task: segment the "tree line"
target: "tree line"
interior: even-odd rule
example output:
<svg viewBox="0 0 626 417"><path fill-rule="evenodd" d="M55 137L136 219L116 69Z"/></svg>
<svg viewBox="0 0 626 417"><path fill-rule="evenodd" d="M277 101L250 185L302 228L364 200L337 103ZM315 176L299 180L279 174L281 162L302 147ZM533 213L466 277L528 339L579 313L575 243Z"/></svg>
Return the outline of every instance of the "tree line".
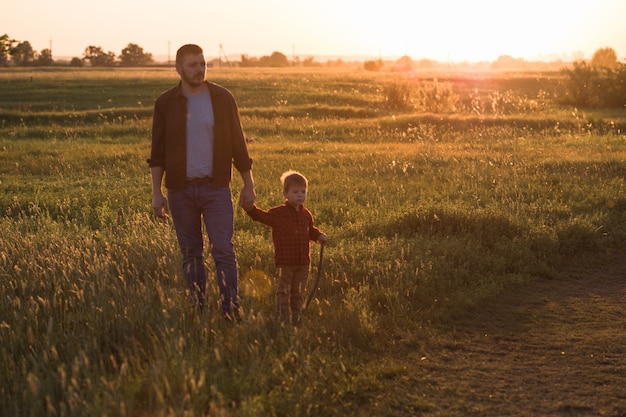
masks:
<svg viewBox="0 0 626 417"><path fill-rule="evenodd" d="M624 107L626 103L626 64L619 62L615 50L609 47L597 49L590 62L580 60L560 70L565 76L566 97L564 101L568 104L583 107ZM76 57L71 59L69 66L81 66L88 64L93 67L108 67L119 66L130 67L154 65L153 54L145 52L138 44L130 43L118 55L110 51L105 51L102 47L90 45L85 48L82 58ZM29 41L18 41L5 34L0 37L0 66L47 66L55 64L51 49L44 49L38 52L33 49ZM270 55L259 58L251 58L246 55L241 55L241 62L233 63L233 66L247 67L257 67L322 66L310 57L303 60L296 58L291 62L283 53L274 52ZM418 68L430 68L435 65L435 61L423 60L414 63L409 56L404 56L393 64L391 71L412 71ZM523 69L525 61L502 55L491 65L493 69L512 68ZM370 71L381 71L385 65L381 59L364 62L363 69ZM342 66L343 62L339 60L335 63L328 61L327 66ZM216 61L221 64L221 56L219 61L215 60L209 63L212 67ZM227 59L226 63L231 66Z"/></svg>
<svg viewBox="0 0 626 417"><path fill-rule="evenodd" d="M105 51L102 47L91 45L86 47L81 58L75 57L69 62L70 66L81 66L88 65L94 67L104 67L123 66L127 67L155 65L153 54L145 52L141 46L130 42L118 55L111 51ZM47 66L56 64L53 59L51 49L46 48L38 52L34 50L29 41L19 41L11 38L7 33L0 37L0 66ZM321 64L315 63L313 56L304 59L296 58L292 63L288 60L287 56L279 52L274 52L269 56L265 56L258 58L253 58L241 54L241 61L230 63L227 58L225 64L229 66L254 67L278 67L301 66L320 66ZM216 64L221 66L221 59L208 64L212 66Z"/></svg>
<svg viewBox="0 0 626 417"><path fill-rule="evenodd" d="M90 66L97 67L126 66L142 66L154 64L153 55L144 51L144 49L138 45L130 42L118 55L110 51L105 51L102 47L91 45L85 48L82 58L76 57L72 58L70 62L70 66L84 66L87 62ZM47 66L55 64L52 55L51 49L47 48L38 52L34 50L29 41L19 41L12 38L6 33L0 37L0 66Z"/></svg>
<svg viewBox="0 0 626 417"><path fill-rule="evenodd" d="M588 107L601 108L624 108L626 104L626 63L619 62L616 52L612 47L596 49L590 61L579 60L567 65L563 63L560 67L560 72L564 75L563 82L564 94L560 101L564 104L584 108ZM409 56L403 56L388 70L393 71L405 72L428 68L434 68L435 62L428 60L422 60L415 63ZM492 70L524 71L529 63L523 60L504 55L500 57L490 65ZM376 60L365 61L363 68L369 71L380 71L385 67L385 63L380 59ZM405 94L401 90L399 94Z"/></svg>

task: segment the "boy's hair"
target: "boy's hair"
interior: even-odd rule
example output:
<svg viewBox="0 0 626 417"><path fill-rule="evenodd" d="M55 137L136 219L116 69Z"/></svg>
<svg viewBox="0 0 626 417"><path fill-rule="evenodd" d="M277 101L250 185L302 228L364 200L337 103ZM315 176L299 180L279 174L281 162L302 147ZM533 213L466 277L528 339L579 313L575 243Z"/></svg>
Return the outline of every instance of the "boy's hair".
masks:
<svg viewBox="0 0 626 417"><path fill-rule="evenodd" d="M308 186L308 180L301 173L294 171L286 171L281 176L281 181L283 185L283 191L288 191L290 187L295 186L304 186L306 189Z"/></svg>
<svg viewBox="0 0 626 417"><path fill-rule="evenodd" d="M203 52L202 48L195 44L185 44L178 49L176 55L176 67L182 65L185 55L196 54L202 54Z"/></svg>

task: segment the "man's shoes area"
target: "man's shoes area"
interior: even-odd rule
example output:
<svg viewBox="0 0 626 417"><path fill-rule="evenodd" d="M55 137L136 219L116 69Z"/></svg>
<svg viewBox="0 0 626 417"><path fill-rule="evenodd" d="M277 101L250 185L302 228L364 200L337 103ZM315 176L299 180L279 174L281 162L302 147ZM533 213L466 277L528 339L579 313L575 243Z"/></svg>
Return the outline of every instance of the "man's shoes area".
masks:
<svg viewBox="0 0 626 417"><path fill-rule="evenodd" d="M240 313L238 309L233 309L232 312L224 312L223 315L224 318L227 322L237 324L241 323L243 321Z"/></svg>

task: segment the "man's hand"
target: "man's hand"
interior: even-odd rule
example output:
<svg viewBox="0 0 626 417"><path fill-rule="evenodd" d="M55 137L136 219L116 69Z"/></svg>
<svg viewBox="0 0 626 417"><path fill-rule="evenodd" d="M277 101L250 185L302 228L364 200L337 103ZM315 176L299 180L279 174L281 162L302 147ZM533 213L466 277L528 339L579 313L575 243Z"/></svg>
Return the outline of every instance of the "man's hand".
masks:
<svg viewBox="0 0 626 417"><path fill-rule="evenodd" d="M239 206L247 211L252 209L254 202L256 199L256 194L255 189L254 182L251 170L247 171L241 172L241 175L244 185L240 194L239 202Z"/></svg>
<svg viewBox="0 0 626 417"><path fill-rule="evenodd" d="M154 211L155 216L158 218L167 218L168 210L167 203L167 199L161 194L153 195L152 203L152 207Z"/></svg>
<svg viewBox="0 0 626 417"><path fill-rule="evenodd" d="M154 213L157 218L166 218L168 211L167 199L165 198L161 189L161 186L164 173L164 168L160 166L155 166L150 168L151 177L153 194L152 202L152 206Z"/></svg>
<svg viewBox="0 0 626 417"><path fill-rule="evenodd" d="M239 206L245 210L246 212L252 209L254 205L254 202L256 198L256 194L255 193L254 188L248 188L244 187L240 194L239 202Z"/></svg>

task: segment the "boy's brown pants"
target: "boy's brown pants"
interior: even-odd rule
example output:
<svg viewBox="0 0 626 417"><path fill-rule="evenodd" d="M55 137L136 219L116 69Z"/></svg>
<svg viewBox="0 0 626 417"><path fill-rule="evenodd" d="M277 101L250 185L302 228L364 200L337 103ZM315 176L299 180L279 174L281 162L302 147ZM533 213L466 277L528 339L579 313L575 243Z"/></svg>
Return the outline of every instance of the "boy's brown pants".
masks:
<svg viewBox="0 0 626 417"><path fill-rule="evenodd" d="M310 267L309 265L278 265L276 269L277 286L276 295L276 306L278 315L281 320L288 321L291 313L291 318L293 322L297 322L300 318L303 304L303 299L306 288Z"/></svg>

